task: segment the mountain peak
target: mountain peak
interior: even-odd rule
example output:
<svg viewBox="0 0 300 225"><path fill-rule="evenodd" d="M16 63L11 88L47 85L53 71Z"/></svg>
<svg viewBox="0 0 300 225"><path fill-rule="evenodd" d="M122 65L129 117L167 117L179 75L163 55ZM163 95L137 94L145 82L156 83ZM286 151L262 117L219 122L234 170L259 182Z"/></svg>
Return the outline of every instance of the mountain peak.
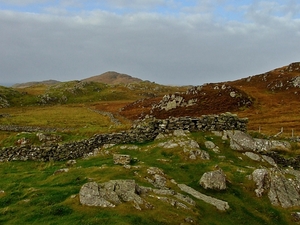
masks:
<svg viewBox="0 0 300 225"><path fill-rule="evenodd" d="M90 78L83 79L82 81L91 82L91 81L96 82L110 84L119 84L123 83L124 84L140 82L142 81L141 79L133 77L129 75L120 73L113 71L109 71L102 74L90 77Z"/></svg>

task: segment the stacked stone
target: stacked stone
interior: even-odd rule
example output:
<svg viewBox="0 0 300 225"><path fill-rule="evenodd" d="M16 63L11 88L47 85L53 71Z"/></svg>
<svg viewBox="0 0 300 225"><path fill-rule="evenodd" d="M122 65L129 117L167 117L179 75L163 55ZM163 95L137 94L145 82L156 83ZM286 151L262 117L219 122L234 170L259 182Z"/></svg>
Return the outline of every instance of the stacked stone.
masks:
<svg viewBox="0 0 300 225"><path fill-rule="evenodd" d="M56 161L61 161L79 158L92 153L97 149L106 144L140 143L154 140L159 133L167 133L176 130L203 131L212 131L237 130L246 131L247 119L241 119L232 114L226 113L227 114L215 115L209 115L196 118L186 117L163 119L165 120L159 120L155 118L150 118L140 121L134 125L130 130L117 133L94 135L91 139L67 143L60 145L56 143L49 144L48 146L33 146L27 145L14 147L4 148L0 152L0 161L24 160L45 161L53 160Z"/></svg>

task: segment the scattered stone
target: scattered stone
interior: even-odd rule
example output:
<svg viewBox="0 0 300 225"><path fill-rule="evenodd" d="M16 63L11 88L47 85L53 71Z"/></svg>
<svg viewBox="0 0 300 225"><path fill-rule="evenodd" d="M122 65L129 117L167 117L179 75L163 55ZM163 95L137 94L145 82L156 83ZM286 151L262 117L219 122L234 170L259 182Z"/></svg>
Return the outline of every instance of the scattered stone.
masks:
<svg viewBox="0 0 300 225"><path fill-rule="evenodd" d="M252 152L245 152L244 155L245 155L251 159L255 161L261 161L261 157L259 155Z"/></svg>
<svg viewBox="0 0 300 225"><path fill-rule="evenodd" d="M177 193L173 196L175 197L181 201L188 203L190 205L195 206L196 204L196 202L194 200L187 196L179 193Z"/></svg>
<svg viewBox="0 0 300 225"><path fill-rule="evenodd" d="M212 132L215 136L222 137L223 136L223 132L221 131L212 131Z"/></svg>
<svg viewBox="0 0 300 225"><path fill-rule="evenodd" d="M217 146L211 141L205 141L204 143L206 148L209 149L213 149Z"/></svg>
<svg viewBox="0 0 300 225"><path fill-rule="evenodd" d="M104 144L102 147L102 149L108 149L116 145L114 144Z"/></svg>
<svg viewBox="0 0 300 225"><path fill-rule="evenodd" d="M154 175L155 174L159 174L164 175L163 171L159 168L157 167L151 167L147 169L147 172L150 174Z"/></svg>
<svg viewBox="0 0 300 225"><path fill-rule="evenodd" d="M38 132L36 135L39 139L40 142L46 143L50 144L48 143L56 143L62 141L62 137L58 135L52 134L50 134Z"/></svg>
<svg viewBox="0 0 300 225"><path fill-rule="evenodd" d="M77 163L76 160L69 160L66 162L66 166L71 167L75 165Z"/></svg>
<svg viewBox="0 0 300 225"><path fill-rule="evenodd" d="M194 223L194 219L190 217L187 217L183 220L187 223Z"/></svg>
<svg viewBox="0 0 300 225"><path fill-rule="evenodd" d="M203 188L208 189L218 190L218 191L222 190L226 190L227 186L226 185L226 176L222 170L220 169L218 170L204 173L199 182L199 183Z"/></svg>
<svg viewBox="0 0 300 225"><path fill-rule="evenodd" d="M131 160L131 159L130 155L117 154L113 154L113 156L114 164L125 165L126 165L130 164Z"/></svg>
<svg viewBox="0 0 300 225"><path fill-rule="evenodd" d="M300 222L300 212L294 212L292 214L291 212L292 219L293 217L293 222Z"/></svg>
<svg viewBox="0 0 300 225"><path fill-rule="evenodd" d="M57 175L57 174L69 172L69 168L63 168L61 169L60 169L56 171L55 171L53 175Z"/></svg>
<svg viewBox="0 0 300 225"><path fill-rule="evenodd" d="M169 204L178 209L182 209L189 210L191 209L184 204L172 198L157 196L155 197L160 200ZM154 197L156 196L151 196Z"/></svg>
<svg viewBox="0 0 300 225"><path fill-rule="evenodd" d="M229 209L230 208L228 203L224 201L208 196L201 193L188 186L184 184L178 184L178 187L183 191L195 197L196 198L201 200L216 207L218 210L225 211Z"/></svg>
<svg viewBox="0 0 300 225"><path fill-rule="evenodd" d="M156 136L155 140L159 140L164 139L166 138L164 134L160 133Z"/></svg>
<svg viewBox="0 0 300 225"><path fill-rule="evenodd" d="M69 198L73 199L77 197L77 195L71 195L71 197Z"/></svg>
<svg viewBox="0 0 300 225"><path fill-rule="evenodd" d="M131 169L131 166L127 164L126 164L122 166L126 169Z"/></svg>
<svg viewBox="0 0 300 225"><path fill-rule="evenodd" d="M174 190L164 189L153 189L153 191L155 194L162 195L175 195L176 192Z"/></svg>
<svg viewBox="0 0 300 225"><path fill-rule="evenodd" d="M27 139L24 137L22 138L17 140L16 144L19 145L23 146L30 143L29 139Z"/></svg>
<svg viewBox="0 0 300 225"><path fill-rule="evenodd" d="M275 167L277 167L277 165L273 158L270 157L265 155L262 155L263 160L264 160L270 164L271 165Z"/></svg>
<svg viewBox="0 0 300 225"><path fill-rule="evenodd" d="M172 160L170 159L156 159L157 161L164 162L172 162Z"/></svg>
<svg viewBox="0 0 300 225"><path fill-rule="evenodd" d="M162 188L162 189L166 188L166 184L167 180L165 176L163 175L165 175L162 170L156 167L151 167L147 169L148 174L152 175L152 177L151 178L147 177L145 179L154 186L158 188Z"/></svg>
<svg viewBox="0 0 300 225"><path fill-rule="evenodd" d="M175 148L179 146L180 145L173 140L168 140L167 142L159 143L158 146L161 147L165 148L166 149L170 149Z"/></svg>
<svg viewBox="0 0 300 225"><path fill-rule="evenodd" d="M183 130L174 130L173 135L176 137L186 137L187 135L185 131Z"/></svg>
<svg viewBox="0 0 300 225"><path fill-rule="evenodd" d="M195 160L199 157L201 159L205 160L209 160L210 158L210 157L209 153L203 150L198 150L192 151L192 150L189 152L190 154L189 158Z"/></svg>

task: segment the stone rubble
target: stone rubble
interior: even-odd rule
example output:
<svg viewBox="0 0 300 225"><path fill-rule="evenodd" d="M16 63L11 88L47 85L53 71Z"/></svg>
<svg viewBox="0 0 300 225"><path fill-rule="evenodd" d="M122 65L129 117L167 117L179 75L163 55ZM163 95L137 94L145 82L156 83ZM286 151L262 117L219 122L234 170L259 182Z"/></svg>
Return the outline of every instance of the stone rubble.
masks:
<svg viewBox="0 0 300 225"><path fill-rule="evenodd" d="M27 145L7 147L0 150L0 162L6 161L19 160L24 161L28 160L39 161L48 161L52 160L56 161L60 161L79 158L91 155L102 146L106 144L119 144L140 143L153 140L161 133L163 134L173 132L176 130L193 131L210 131L237 130L246 131L247 119L240 119L235 115L228 113L218 115L208 115L197 118L186 117L172 118L162 120L154 118L150 118L138 121L134 124L130 130L108 134L98 134L89 139L75 142L71 142L63 144L53 143L47 146L36 146L27 144ZM198 151L196 154L201 155L205 158L208 156ZM35 130L31 127L29 127L32 132L40 132L40 129ZM17 126L15 130L19 130Z"/></svg>

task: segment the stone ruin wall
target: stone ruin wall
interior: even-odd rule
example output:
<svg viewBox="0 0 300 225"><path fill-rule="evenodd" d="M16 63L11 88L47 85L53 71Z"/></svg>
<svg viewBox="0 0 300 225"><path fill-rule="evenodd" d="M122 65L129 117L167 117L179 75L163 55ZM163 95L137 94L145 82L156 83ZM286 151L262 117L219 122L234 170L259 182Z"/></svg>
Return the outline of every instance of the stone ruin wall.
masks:
<svg viewBox="0 0 300 225"><path fill-rule="evenodd" d="M27 161L25 160L42 161L60 161L80 158L92 154L99 149L105 144L141 143L147 141L152 141L160 133L167 133L176 130L204 131L240 130L245 132L247 129L247 124L248 120L245 118L239 118L235 115L228 113L218 115L205 115L197 118L185 117L164 119L160 120L155 118L149 118L141 120L135 122L131 129L119 133L103 134L95 134L92 138L80 141L61 144L53 143L49 145L45 146L23 145L25 146L14 146L0 149L0 162L18 160Z"/></svg>

